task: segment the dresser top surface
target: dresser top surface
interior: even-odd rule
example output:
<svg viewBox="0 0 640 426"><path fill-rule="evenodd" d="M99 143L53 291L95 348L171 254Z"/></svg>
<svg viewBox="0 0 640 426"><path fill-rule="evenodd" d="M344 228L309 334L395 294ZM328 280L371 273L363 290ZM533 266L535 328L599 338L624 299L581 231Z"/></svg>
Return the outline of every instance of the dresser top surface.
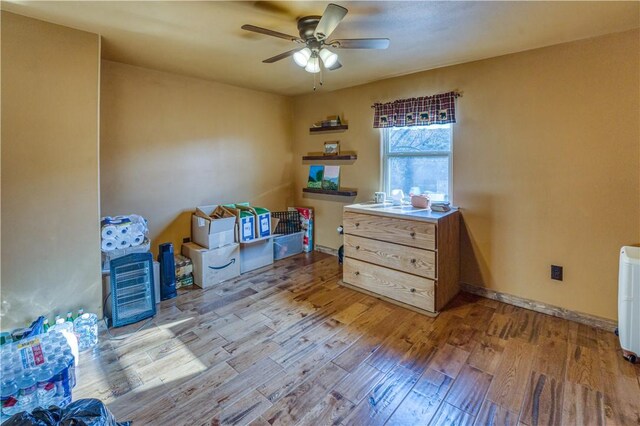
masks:
<svg viewBox="0 0 640 426"><path fill-rule="evenodd" d="M389 203L381 204L367 203L349 205L344 207L344 212L350 212L381 216L392 217L409 220L413 220L429 222L435 222L447 216L458 213L458 209L454 208L447 212L435 212L429 209L416 208L410 205L395 206Z"/></svg>

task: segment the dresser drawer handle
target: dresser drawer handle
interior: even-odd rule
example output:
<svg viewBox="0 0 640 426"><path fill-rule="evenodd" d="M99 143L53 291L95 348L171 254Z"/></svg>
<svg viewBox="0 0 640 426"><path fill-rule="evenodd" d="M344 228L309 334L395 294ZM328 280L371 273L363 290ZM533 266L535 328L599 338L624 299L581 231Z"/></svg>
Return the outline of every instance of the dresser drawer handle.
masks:
<svg viewBox="0 0 640 426"><path fill-rule="evenodd" d="M415 232L411 232L410 235L412 238L415 237L416 233Z"/></svg>
<svg viewBox="0 0 640 426"><path fill-rule="evenodd" d="M354 247L356 248L354 249L359 250L360 248L360 246L358 245Z"/></svg>
<svg viewBox="0 0 640 426"><path fill-rule="evenodd" d="M410 291L411 293L415 293L416 289L415 288L411 288Z"/></svg>
<svg viewBox="0 0 640 426"><path fill-rule="evenodd" d="M356 271L355 274L356 276L360 274L359 271Z"/></svg>
<svg viewBox="0 0 640 426"><path fill-rule="evenodd" d="M413 264L414 264L418 261L416 259L412 259L409 261Z"/></svg>

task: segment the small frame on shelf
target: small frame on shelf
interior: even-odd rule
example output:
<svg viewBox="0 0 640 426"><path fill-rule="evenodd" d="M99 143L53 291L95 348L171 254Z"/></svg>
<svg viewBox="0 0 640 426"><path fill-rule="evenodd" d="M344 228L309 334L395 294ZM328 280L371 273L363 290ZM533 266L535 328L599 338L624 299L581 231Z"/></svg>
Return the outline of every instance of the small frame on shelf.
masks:
<svg viewBox="0 0 640 426"><path fill-rule="evenodd" d="M327 141L325 142L324 143L324 149L323 154L326 156L336 156L340 154L340 142L338 141Z"/></svg>

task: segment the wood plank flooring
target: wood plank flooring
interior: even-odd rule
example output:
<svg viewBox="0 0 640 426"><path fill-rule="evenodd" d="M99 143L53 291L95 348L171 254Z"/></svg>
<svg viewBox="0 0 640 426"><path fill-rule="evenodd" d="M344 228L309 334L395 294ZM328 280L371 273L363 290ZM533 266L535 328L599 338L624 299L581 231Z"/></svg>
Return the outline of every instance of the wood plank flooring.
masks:
<svg viewBox="0 0 640 426"><path fill-rule="evenodd" d="M315 252L290 258L204 291L197 289L181 290L178 298L163 302L152 324L134 335L135 325L111 331L125 340L107 340L105 333L94 352L81 354L75 398L94 397L104 400L119 421L133 420L135 425L473 425L640 425L640 368L623 360L617 338L610 333L462 292L436 319L434 319L337 285L342 273L335 257Z"/></svg>

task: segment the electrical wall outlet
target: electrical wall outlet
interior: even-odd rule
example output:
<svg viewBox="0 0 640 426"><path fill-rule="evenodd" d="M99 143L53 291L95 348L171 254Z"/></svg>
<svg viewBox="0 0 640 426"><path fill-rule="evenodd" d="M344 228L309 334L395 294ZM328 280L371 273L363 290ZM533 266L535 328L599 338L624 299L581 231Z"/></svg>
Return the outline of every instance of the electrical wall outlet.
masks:
<svg viewBox="0 0 640 426"><path fill-rule="evenodd" d="M551 265L551 279L561 281L563 281L563 267L561 266L555 265Z"/></svg>

